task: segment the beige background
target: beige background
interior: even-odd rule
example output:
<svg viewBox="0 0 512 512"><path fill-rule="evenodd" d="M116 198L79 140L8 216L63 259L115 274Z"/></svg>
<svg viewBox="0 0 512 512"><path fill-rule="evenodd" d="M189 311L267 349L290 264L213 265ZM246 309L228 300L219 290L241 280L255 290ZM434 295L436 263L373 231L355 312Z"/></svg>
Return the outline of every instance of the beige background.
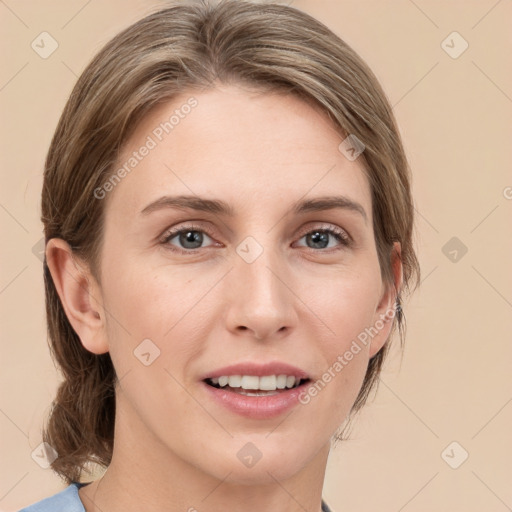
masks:
<svg viewBox="0 0 512 512"><path fill-rule="evenodd" d="M331 454L323 493L336 512L404 511L408 512L431 511L500 512L512 509L512 366L511 327L512 288L511 255L512 181L510 143L512 139L512 78L510 70L512 2L491 0L453 1L412 0L374 1L294 0L291 4L316 16L342 37L367 61L385 88L396 114L413 170L417 221L417 245L424 278L420 289L405 307L409 332L402 364L396 353L384 372L377 397L360 415L351 439ZM51 471L36 464L30 454L41 442L40 427L56 388L57 376L46 345L42 265L36 254L42 231L39 202L45 154L62 108L77 77L94 53L115 33L164 2L76 0L0 0L1 35L5 53L0 71L1 153L0 223L2 231L0 284L1 337L0 428L1 434L0 511L12 511L63 489L63 484ZM60 46L45 60L31 48L31 43L42 31L48 31ZM453 236L469 249L452 262L454 246L442 249ZM447 54L461 49L464 42L455 35L442 43L455 30L470 46L456 59ZM470 456L456 470L449 466L460 462L466 450ZM446 449L454 440L459 444Z"/></svg>

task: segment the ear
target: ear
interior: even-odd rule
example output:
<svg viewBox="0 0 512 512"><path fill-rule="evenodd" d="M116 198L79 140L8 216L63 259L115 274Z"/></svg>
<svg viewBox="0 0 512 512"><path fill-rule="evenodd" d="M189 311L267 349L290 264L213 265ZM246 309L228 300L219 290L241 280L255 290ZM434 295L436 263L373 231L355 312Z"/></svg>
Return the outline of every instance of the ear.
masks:
<svg viewBox="0 0 512 512"><path fill-rule="evenodd" d="M104 310L102 304L101 289L92 275L87 265L83 264L73 253L71 248L67 242L61 239L53 238L48 241L46 248L46 261L66 315L72 327L79 337L84 347L91 352L97 354L108 352L108 348Z"/></svg>
<svg viewBox="0 0 512 512"><path fill-rule="evenodd" d="M388 340L396 313L396 301L402 286L402 276L401 246L400 242L394 242L390 255L393 278L393 283L383 283L383 291L375 313L374 320L370 332L377 333L372 336L369 357L371 358L376 355Z"/></svg>

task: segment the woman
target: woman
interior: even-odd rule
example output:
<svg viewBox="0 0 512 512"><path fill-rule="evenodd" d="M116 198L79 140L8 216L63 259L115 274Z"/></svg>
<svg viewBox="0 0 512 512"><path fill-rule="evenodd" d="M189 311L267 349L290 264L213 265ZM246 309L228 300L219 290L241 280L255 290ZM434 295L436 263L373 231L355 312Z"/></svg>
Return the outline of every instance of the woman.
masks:
<svg viewBox="0 0 512 512"><path fill-rule="evenodd" d="M413 212L408 165L389 103L371 71L354 51L322 24L296 9L283 5L228 0L215 4L179 2L136 23L108 42L80 77L63 112L46 160L42 204L46 243L45 276L47 313L52 352L64 376L43 434L49 464L69 484L65 490L23 510L100 511L162 510L327 511L322 488L329 450L374 389L395 327L403 337L402 293L419 281L419 266L412 244ZM95 464L107 469L100 478L92 479L90 468Z"/></svg>

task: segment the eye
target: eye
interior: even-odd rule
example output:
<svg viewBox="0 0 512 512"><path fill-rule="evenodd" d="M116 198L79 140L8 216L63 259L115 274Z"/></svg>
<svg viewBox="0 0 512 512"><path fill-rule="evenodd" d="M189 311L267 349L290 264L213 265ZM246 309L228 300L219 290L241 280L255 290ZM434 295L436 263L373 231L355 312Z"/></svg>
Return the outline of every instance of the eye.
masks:
<svg viewBox="0 0 512 512"><path fill-rule="evenodd" d="M206 238L211 240L212 235L201 226L193 225L186 225L177 229L173 229L166 232L160 243L171 250L186 253L192 253L199 249L204 248L203 244ZM343 247L349 247L352 241L349 235L343 230L336 227L331 226L327 227L316 228L308 231L299 238L299 240L306 239L306 243L308 248L316 252L323 249L332 249L336 250L336 243L333 247L330 243L332 239L336 242ZM172 243L173 239L178 243ZM216 243L210 245L222 245Z"/></svg>
<svg viewBox="0 0 512 512"><path fill-rule="evenodd" d="M204 241L205 237L211 240L210 236L207 233L204 228L193 225L187 225L177 229L171 230L167 232L161 242L163 245L172 245L171 250L177 250L183 252L191 252L197 249L200 249ZM171 241L176 238L178 243L182 245L175 249L174 249L175 245Z"/></svg>
<svg viewBox="0 0 512 512"><path fill-rule="evenodd" d="M330 249L334 247L328 243L333 239L344 247L349 247L351 244L351 237L343 230L336 227L329 227L325 228L316 228L309 231L299 239L301 240L305 237L306 243L310 243L313 245L307 247L314 250L323 249Z"/></svg>

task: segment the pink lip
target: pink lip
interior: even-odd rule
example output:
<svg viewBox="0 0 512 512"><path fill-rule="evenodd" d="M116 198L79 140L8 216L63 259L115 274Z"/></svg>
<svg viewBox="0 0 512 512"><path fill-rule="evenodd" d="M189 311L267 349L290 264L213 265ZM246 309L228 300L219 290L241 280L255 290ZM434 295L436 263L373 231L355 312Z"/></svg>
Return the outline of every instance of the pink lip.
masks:
<svg viewBox="0 0 512 512"><path fill-rule="evenodd" d="M279 362L271 362L264 364L257 364L253 362L243 362L214 370L204 375L201 380L223 376L242 375L262 376L269 375L281 375L294 376L301 379L310 379L296 388L280 390L274 395L260 396L247 396L222 388L216 388L205 382L200 382L210 398L230 411L245 417L255 419L267 419L279 416L299 403L299 395L304 391L305 387L311 384L310 376L304 371L294 366Z"/></svg>
<svg viewBox="0 0 512 512"><path fill-rule="evenodd" d="M204 380L208 378L217 378L221 376L244 375L258 376L273 375L283 375L294 376L301 379L306 379L310 378L308 374L299 368L293 366L282 362L271 362L264 364L256 364L253 362L244 362L214 370L202 376L200 380Z"/></svg>
<svg viewBox="0 0 512 512"><path fill-rule="evenodd" d="M293 407L299 405L299 396L310 383L310 380L295 388L279 391L277 394L268 396L248 396L239 394L222 388L218 388L211 386L205 382L200 383L209 397L218 404L239 415L253 419L269 419L281 415Z"/></svg>

